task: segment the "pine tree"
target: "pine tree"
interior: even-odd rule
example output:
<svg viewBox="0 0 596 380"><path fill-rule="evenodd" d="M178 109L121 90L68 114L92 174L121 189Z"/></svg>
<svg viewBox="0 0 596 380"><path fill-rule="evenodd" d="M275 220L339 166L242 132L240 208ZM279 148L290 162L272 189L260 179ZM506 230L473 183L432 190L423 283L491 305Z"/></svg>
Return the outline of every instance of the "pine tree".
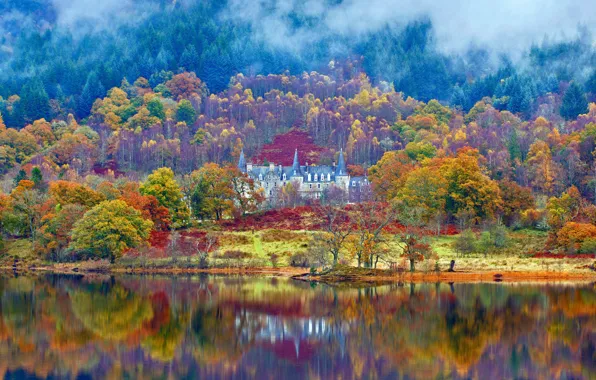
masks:
<svg viewBox="0 0 596 380"><path fill-rule="evenodd" d="M25 122L31 122L43 118L49 119L50 109L48 95L41 80L37 79L31 79L23 88L21 94L21 99L18 108Z"/></svg>
<svg viewBox="0 0 596 380"><path fill-rule="evenodd" d="M520 160L522 159L521 148L519 143L518 138L517 132L515 128L513 128L508 142L508 149L510 156L511 161L514 162L518 159Z"/></svg>
<svg viewBox="0 0 596 380"><path fill-rule="evenodd" d="M586 96L583 91L580 85L572 81L564 95L560 111L561 116L568 120L576 119L578 115L586 113L588 109L588 104Z"/></svg>
<svg viewBox="0 0 596 380"><path fill-rule="evenodd" d="M18 186L19 182L28 178L26 173L25 170L21 169L17 174L14 179L14 185L17 186Z"/></svg>
<svg viewBox="0 0 596 380"><path fill-rule="evenodd" d="M77 104L77 115L80 119L86 117L89 113L96 99L105 96L106 91L95 72L92 72L88 75L87 80Z"/></svg>
<svg viewBox="0 0 596 380"><path fill-rule="evenodd" d="M41 170L38 168L40 167L34 167L31 172L31 179L34 183L36 188L40 188L43 184L43 176Z"/></svg>

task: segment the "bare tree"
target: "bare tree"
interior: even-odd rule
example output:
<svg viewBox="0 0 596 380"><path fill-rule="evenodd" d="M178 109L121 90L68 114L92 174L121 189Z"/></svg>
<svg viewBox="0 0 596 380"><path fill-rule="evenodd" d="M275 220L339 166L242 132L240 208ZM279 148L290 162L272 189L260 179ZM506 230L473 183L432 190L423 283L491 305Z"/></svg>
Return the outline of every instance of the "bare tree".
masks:
<svg viewBox="0 0 596 380"><path fill-rule="evenodd" d="M395 220L396 216L395 210L392 206L385 203L371 201L362 203L356 204L351 214L355 231L355 237L352 244L353 250L358 262L358 268L363 264L368 267L376 267L378 262L388 250L381 248L386 241L383 231L388 224Z"/></svg>
<svg viewBox="0 0 596 380"><path fill-rule="evenodd" d="M353 230L349 220L349 216L346 210L342 207L330 204L325 205L321 205L316 208L317 215L322 218L322 229L324 232L321 237L319 243L326 248L327 252L331 254L333 258L333 263L334 267L338 263L340 252L344 245L344 243Z"/></svg>

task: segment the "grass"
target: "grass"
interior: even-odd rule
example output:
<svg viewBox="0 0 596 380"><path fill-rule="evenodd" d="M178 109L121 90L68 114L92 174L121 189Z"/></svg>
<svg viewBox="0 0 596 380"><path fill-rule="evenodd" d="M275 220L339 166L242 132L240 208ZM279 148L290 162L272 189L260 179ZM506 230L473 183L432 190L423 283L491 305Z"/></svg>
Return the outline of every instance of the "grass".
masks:
<svg viewBox="0 0 596 380"><path fill-rule="evenodd" d="M456 270L468 272L489 271L527 271L568 272L589 271L586 266L594 264L595 259L572 259L533 258L526 256L530 250L541 251L548 236L547 232L531 230L509 231L506 247L493 250L485 254L477 252L461 256L453 247L458 236L435 236L428 238L439 259L417 263L416 270L424 272L433 272L437 263L441 271L446 271L452 259L456 261ZM217 252L210 253L209 266L217 268L234 267L238 268L269 267L273 265L271 255L277 255L277 267L288 267L293 254L308 251L312 236L317 232L307 231L295 231L266 229L265 230L234 232L215 232L219 237L220 244ZM140 257L126 256L117 261L119 267L145 267L154 269L179 268L198 268L200 264L198 255L171 257ZM43 261L33 254L31 240L6 240L6 253L0 257L0 265L12 265L14 258L19 258L22 263L39 265ZM410 267L400 256L401 248L395 239L389 239L388 247L394 258L401 266ZM245 252L246 259L225 259L224 254L229 251ZM352 266L357 266L354 259ZM385 268L380 263L379 268Z"/></svg>
<svg viewBox="0 0 596 380"><path fill-rule="evenodd" d="M33 245L31 241L27 239L20 239L14 240L6 241L6 254L12 258L27 259L33 257Z"/></svg>

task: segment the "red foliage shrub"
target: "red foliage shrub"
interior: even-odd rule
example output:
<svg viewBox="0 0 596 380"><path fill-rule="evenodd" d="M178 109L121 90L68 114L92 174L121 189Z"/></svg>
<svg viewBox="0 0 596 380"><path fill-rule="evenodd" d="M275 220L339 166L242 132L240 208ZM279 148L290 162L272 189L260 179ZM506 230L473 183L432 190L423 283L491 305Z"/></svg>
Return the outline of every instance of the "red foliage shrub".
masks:
<svg viewBox="0 0 596 380"><path fill-rule="evenodd" d="M298 149L299 160L301 165L310 164L318 164L322 156L330 154L328 149L314 144L313 138L306 132L292 128L289 132L275 136L272 143L264 145L260 153L252 158L253 163L260 165L266 160L277 165L291 166L293 162L294 153L295 149Z"/></svg>

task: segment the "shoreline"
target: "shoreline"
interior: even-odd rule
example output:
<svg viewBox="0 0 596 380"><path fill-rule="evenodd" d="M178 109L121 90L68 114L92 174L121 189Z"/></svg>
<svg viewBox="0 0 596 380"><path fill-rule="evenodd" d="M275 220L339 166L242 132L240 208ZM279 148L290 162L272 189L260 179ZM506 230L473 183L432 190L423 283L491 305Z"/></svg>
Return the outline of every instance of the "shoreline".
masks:
<svg viewBox="0 0 596 380"><path fill-rule="evenodd" d="M6 273L10 272L22 274L30 273L69 274L89 275L98 274L141 275L161 275L178 276L198 274L225 275L244 275L248 276L263 275L291 278L300 281L342 285L406 283L481 283L496 282L513 283L536 282L544 283L564 281L568 282L585 283L596 282L596 271L588 272L530 271L466 271L444 272L405 272L395 273L380 269L349 268L349 273L342 269L312 275L304 268L283 267L279 268L264 267L246 268L209 268L205 269L193 268L134 268L114 267L102 269L96 268L80 268L75 264L62 264L54 266L20 267L1 266L0 272Z"/></svg>

